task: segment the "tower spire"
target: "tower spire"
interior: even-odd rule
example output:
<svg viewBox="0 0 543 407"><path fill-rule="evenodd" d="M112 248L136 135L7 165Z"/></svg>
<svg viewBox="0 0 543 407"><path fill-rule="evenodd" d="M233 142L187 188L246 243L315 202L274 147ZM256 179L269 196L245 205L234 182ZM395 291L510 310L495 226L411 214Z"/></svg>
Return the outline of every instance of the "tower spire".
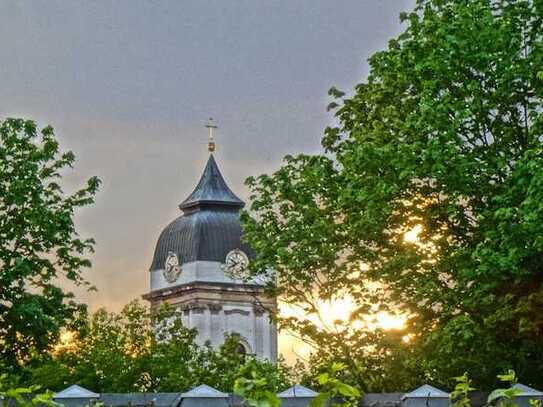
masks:
<svg viewBox="0 0 543 407"><path fill-rule="evenodd" d="M211 205L215 206L234 208L242 208L244 204L231 190L226 183L220 171L213 155L210 155L203 173L197 186L188 198L179 205L180 209L184 210L203 205L207 206Z"/></svg>
<svg viewBox="0 0 543 407"><path fill-rule="evenodd" d="M215 152L216 146L214 138L213 131L219 127L213 123L213 118L210 117L208 121L205 126L209 131L208 151L211 153Z"/></svg>

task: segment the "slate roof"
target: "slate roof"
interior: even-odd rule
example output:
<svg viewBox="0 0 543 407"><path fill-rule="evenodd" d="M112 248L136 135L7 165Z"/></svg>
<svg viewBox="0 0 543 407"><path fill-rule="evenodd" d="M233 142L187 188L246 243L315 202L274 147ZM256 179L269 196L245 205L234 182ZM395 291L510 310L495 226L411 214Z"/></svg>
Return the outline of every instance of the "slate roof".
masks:
<svg viewBox="0 0 543 407"><path fill-rule="evenodd" d="M449 394L441 390L427 384L425 384L414 390L403 395L402 400L408 398L425 398L429 397L434 398L449 398Z"/></svg>
<svg viewBox="0 0 543 407"><path fill-rule="evenodd" d="M182 393L103 393L100 398L100 402L102 402L105 407L113 406L131 406L135 407L152 405L156 407L174 407L178 406L182 397Z"/></svg>
<svg viewBox="0 0 543 407"><path fill-rule="evenodd" d="M242 230L239 218L239 211L245 205L230 189L224 180L213 156L211 154L202 176L196 188L180 206L184 213L168 225L160 235L155 250L150 271L164 269L164 264L169 252L176 253L181 264L197 261L214 261L223 262L227 254L232 250L238 248L242 249L249 257L253 257L253 253L249 247L241 242Z"/></svg>
<svg viewBox="0 0 543 407"><path fill-rule="evenodd" d="M397 407L401 406L401 399L404 394L396 392L397 393L365 393L359 405L359 406L364 407Z"/></svg>
<svg viewBox="0 0 543 407"><path fill-rule="evenodd" d="M63 390L53 395L53 398L57 399L82 398L99 398L100 394L95 393L78 385L74 384Z"/></svg>
<svg viewBox="0 0 543 407"><path fill-rule="evenodd" d="M518 383L514 385L511 387L519 390L523 393L518 394L519 397L525 397L529 396L536 397L543 397L543 392L540 391L525 385Z"/></svg>
<svg viewBox="0 0 543 407"><path fill-rule="evenodd" d="M306 398L313 397L314 397L318 395L318 393L306 387L297 384L282 392L277 394L278 397L281 398L300 397L301 398L308 397Z"/></svg>
<svg viewBox="0 0 543 407"><path fill-rule="evenodd" d="M126 406L137 407L181 407L190 401L195 402L200 406L217 407L221 398L228 398L226 405L233 407L247 407L238 395L223 393L206 385L200 385L185 393L102 393L98 399L106 407L122 407ZM366 393L358 404L359 407L401 407L403 399L407 394L398 393ZM77 397L72 398L70 406L82 406L89 405L89 400L97 398L95 397L86 398L81 396L84 392L88 395L98 395L79 386L71 386L53 396L61 403L63 398L58 395L67 395L79 393ZM303 401L317 394L312 390L299 385L296 385L278 394L285 402L292 401ZM489 393L477 392L472 392L469 396L472 407L484 407ZM540 397L538 395L543 393L524 385L519 384L514 386L525 393L523 395ZM424 392L424 398L428 397L428 391L438 391L434 394L446 393L431 386L425 385L408 394ZM6 403L8 407L17 407L17 402L10 398ZM24 395L25 399L31 400L32 395ZM217 400L204 400L208 398ZM64 397L68 401L70 397ZM305 406L305 404L295 404L300 405Z"/></svg>
<svg viewBox="0 0 543 407"><path fill-rule="evenodd" d="M229 394L221 392L220 391L209 386L204 384L203 384L194 388L187 392L182 394L182 398L228 398Z"/></svg>
<svg viewBox="0 0 543 407"><path fill-rule="evenodd" d="M230 206L240 208L244 206L244 202L237 197L231 190L226 183L222 175L214 158L213 154L211 154L200 180L197 186L187 199L180 204L180 208L184 210L196 206L206 204L218 204L222 206Z"/></svg>

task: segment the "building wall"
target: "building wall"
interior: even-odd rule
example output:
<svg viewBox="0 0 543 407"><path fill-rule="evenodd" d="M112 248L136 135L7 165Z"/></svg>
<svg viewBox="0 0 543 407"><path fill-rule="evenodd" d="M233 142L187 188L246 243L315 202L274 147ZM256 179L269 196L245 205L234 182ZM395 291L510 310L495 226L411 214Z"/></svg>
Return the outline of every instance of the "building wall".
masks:
<svg viewBox="0 0 543 407"><path fill-rule="evenodd" d="M270 360L275 362L277 358L277 329L270 319L270 314L276 310L276 301L264 295L261 282L254 280L247 282L231 279L225 275L219 262L194 262L182 266L182 273L173 285L165 280L161 270L151 271L151 292L144 297L151 301L152 308L166 302L182 311L183 325L189 328L196 328L198 332L197 343L202 344L209 340L213 347L219 347L224 341L226 334L238 334L248 353L254 354L257 358Z"/></svg>
<svg viewBox="0 0 543 407"><path fill-rule="evenodd" d="M180 275L175 283L170 283L164 278L163 269L154 270L150 272L151 278L151 291L175 287L182 284L186 284L196 282L215 282L235 284L247 284L264 285L264 279L252 279L246 282L242 280L236 280L226 276L221 268L222 264L218 262L206 261L197 261L188 263L182 265L182 270Z"/></svg>

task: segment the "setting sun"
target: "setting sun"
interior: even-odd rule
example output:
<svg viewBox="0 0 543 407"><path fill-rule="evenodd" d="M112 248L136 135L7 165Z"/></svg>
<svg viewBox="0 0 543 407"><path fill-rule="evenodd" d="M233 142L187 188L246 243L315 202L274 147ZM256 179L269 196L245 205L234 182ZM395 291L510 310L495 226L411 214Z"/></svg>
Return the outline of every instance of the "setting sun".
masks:
<svg viewBox="0 0 543 407"><path fill-rule="evenodd" d="M353 299L347 295L341 298L338 298L332 301L320 301L318 304L319 314L309 314L294 305L283 302L279 302L279 312L281 317L293 317L302 320L308 320L317 326L327 330L336 329L346 325L356 330L363 329L373 330L381 328L385 330L402 329L404 328L406 317L402 315L396 315L382 311L364 318L350 321L351 314L356 306ZM311 346L290 332L282 331L280 336L281 340L280 345L281 351L289 362L298 358L307 359L310 355L312 350Z"/></svg>
<svg viewBox="0 0 543 407"><path fill-rule="evenodd" d="M388 313L384 312L379 312L376 316L378 326L386 330L393 329L400 329L404 328L406 317L398 315L392 315Z"/></svg>
<svg viewBox="0 0 543 407"><path fill-rule="evenodd" d="M419 235L422 231L422 227L419 223L412 228L404 234L404 239L405 241L410 243L414 243L418 242L419 238L418 237Z"/></svg>

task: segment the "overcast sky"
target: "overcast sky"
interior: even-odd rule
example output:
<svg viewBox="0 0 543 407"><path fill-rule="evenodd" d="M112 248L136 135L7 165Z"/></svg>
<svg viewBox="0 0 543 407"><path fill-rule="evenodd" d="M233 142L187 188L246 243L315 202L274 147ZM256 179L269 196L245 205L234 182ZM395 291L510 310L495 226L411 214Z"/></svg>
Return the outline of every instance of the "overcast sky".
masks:
<svg viewBox="0 0 543 407"><path fill-rule="evenodd" d="M211 115L219 124L217 162L233 190L246 199L245 177L277 169L284 154L319 152L322 131L333 118L326 111L328 89L333 85L348 91L368 74L367 58L400 32L399 12L411 8L413 0L293 0L275 1L239 0L147 1L127 0L101 1L41 0L32 1L0 0L0 119L10 116L28 117L53 126L64 148L73 150L77 157L76 167L67 178L68 189L82 184L87 177L97 175L104 181L95 205L80 212L77 218L82 235L95 237L97 244L92 267L85 277L98 288L98 292L78 294L94 309L102 305L115 310L149 290L148 272L156 240L162 228L179 214L177 206L194 188L207 159L205 121Z"/></svg>

